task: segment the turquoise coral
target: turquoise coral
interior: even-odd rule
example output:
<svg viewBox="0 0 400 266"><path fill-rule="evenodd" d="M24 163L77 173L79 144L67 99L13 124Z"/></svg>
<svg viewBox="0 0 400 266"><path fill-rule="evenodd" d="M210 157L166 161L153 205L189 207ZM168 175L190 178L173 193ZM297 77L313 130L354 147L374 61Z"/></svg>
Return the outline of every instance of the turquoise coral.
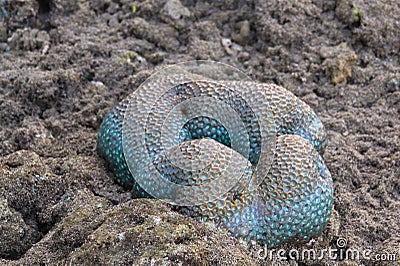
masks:
<svg viewBox="0 0 400 266"><path fill-rule="evenodd" d="M171 88L162 96L178 102L197 96L206 96L224 101L238 113L249 136L250 151L247 157L240 151L234 151L236 156L248 158L248 165L243 171L243 175L230 190L214 199L205 199L202 204L176 207L182 212L201 221L210 221L225 227L235 236L248 241L255 240L272 248L284 242L298 242L305 241L320 234L329 221L333 199L333 188L331 176L321 156L326 143L326 134L323 125L310 107L282 87L246 81L188 81L175 76L172 83L168 80L158 80L149 84L147 90L154 86ZM138 175L148 169L139 169L142 165L133 159L136 153L147 152L156 169L168 180L181 185L208 184L214 178L213 173L219 175L218 169L209 169L201 174L195 171L183 171L170 163L159 143L157 129L163 121L163 116L157 114L163 110L162 101L150 111L151 119L142 117L147 111L142 111L137 97L141 97L140 93L133 93L111 110L100 126L97 149L110 165L115 175L116 182L121 185L132 188L133 197L152 197L156 194L143 188L138 179ZM180 144L180 150L184 153L191 153L200 145L199 140L205 138L210 141L214 148L219 150L219 165L224 165L225 155L232 151L231 147L235 137L230 135L226 127L215 119L201 115L187 121L177 133ZM257 118L266 112L270 113L266 117L271 121L261 121L274 127L274 148L270 166L255 190L247 188L260 158L260 149L263 138ZM128 148L124 148L123 141L124 126L135 124L146 123L145 147L133 144ZM253 99L260 107L250 108L234 94L230 95L232 91ZM137 112L130 110L132 104L138 108ZM154 189L162 192L165 188L160 186Z"/></svg>

